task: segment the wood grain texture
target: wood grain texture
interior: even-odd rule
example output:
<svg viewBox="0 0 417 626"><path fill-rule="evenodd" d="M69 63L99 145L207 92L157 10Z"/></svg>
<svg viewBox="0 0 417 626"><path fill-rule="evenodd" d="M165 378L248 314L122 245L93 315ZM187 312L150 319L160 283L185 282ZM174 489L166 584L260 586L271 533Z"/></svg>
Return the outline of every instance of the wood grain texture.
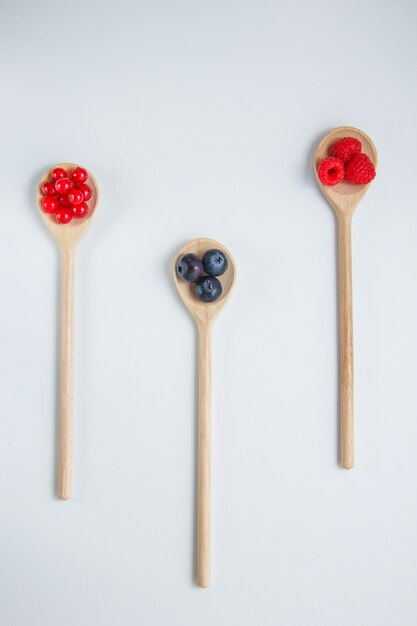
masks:
<svg viewBox="0 0 417 626"><path fill-rule="evenodd" d="M181 249L176 256L174 264L174 279L181 297L197 324L199 339L199 380L198 421L197 516L197 582L200 587L205 588L210 586L211 582L211 335L213 321L223 307L230 295L236 279L236 267L230 252L220 243L214 240L203 238L192 241ZM177 260L186 253L193 253L202 258L205 252L213 247L223 250L227 256L229 263L228 268L224 275L219 277L223 287L222 297L214 303L204 303L197 299L193 292L193 285L179 278L176 271Z"/></svg>
<svg viewBox="0 0 417 626"><path fill-rule="evenodd" d="M376 169L377 163L377 154L374 144L368 136L358 129L344 126L334 129L322 139L316 151L314 165L317 181L322 192L334 210L338 221L339 277L339 328L340 364L340 461L343 468L350 469L354 467L354 368L353 345L353 307L352 284L352 260L351 227L353 214L358 204L368 189L370 185L353 185L343 181L332 187L323 185L319 179L317 173L318 166L322 159L330 155L330 148L335 142L344 137L353 137L362 142L362 151L368 155Z"/></svg>
<svg viewBox="0 0 417 626"><path fill-rule="evenodd" d="M69 499L72 494L72 452L73 410L74 380L74 284L75 272L75 246L68 245L61 253L62 273L61 318L60 396L59 415L59 424L58 489L59 497L64 500Z"/></svg>
<svg viewBox="0 0 417 626"><path fill-rule="evenodd" d="M197 524L197 574L199 586L205 588L211 585L211 534L210 530L211 510L211 390L211 335L212 321L198 325L199 339L199 396L198 405L199 409L198 420L198 493Z"/></svg>
<svg viewBox="0 0 417 626"><path fill-rule="evenodd" d="M95 214L98 201L98 189L97 184L92 174L88 171L88 183L92 190L92 196L88 203L90 210L89 214L83 219L74 219L67 225L57 223L53 215L49 215L42 211L40 204L43 196L40 192L41 184L49 177L52 167L42 177L38 188L37 199L39 209L43 220L58 244L61 252L61 340L60 373L59 428L58 481L58 496L65 501L72 496L72 452L73 418L74 376L74 311L75 255L78 242L90 225ZM79 166L70 163L62 163L54 166L71 170Z"/></svg>
<svg viewBox="0 0 417 626"><path fill-rule="evenodd" d="M338 218L339 247L339 316L340 384L340 429L341 439L340 446L341 464L346 470L354 467L354 417L353 413L354 401L354 370L353 347L353 314L352 291L352 264L351 241L351 216L348 214Z"/></svg>

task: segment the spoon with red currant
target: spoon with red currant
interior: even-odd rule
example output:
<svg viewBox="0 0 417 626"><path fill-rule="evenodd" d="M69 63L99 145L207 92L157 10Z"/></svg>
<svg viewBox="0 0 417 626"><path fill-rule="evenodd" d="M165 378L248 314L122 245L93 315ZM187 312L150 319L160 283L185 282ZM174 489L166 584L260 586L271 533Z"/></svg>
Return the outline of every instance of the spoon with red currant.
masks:
<svg viewBox="0 0 417 626"><path fill-rule="evenodd" d="M60 386L59 431L59 460L58 495L62 500L70 499L72 492L72 431L73 409L73 338L74 316L73 312L75 253L78 242L90 225L94 215L98 200L98 186L92 174L83 168L71 163L63 163L46 172L42 177L38 189L37 200L41 215L47 227L57 242L61 251L62 265L61 335Z"/></svg>
<svg viewBox="0 0 417 626"><path fill-rule="evenodd" d="M213 321L226 303L230 295L236 279L236 268L232 257L225 247L212 239L200 238L192 241L182 248L176 256L174 267L174 279L181 298L196 322L199 336L199 394L198 427L198 458L197 531L197 581L199 586L204 588L210 586L211 570L210 562L211 542L211 373L211 333Z"/></svg>
<svg viewBox="0 0 417 626"><path fill-rule="evenodd" d="M353 400L354 375L353 356L352 284L351 224L354 211L369 187L376 174L377 152L371 139L359 129L348 127L339 127L328 133L321 141L315 153L315 171L320 189L332 207L337 217L339 237L339 333L340 355L340 460L343 468L350 469L354 464L354 433Z"/></svg>

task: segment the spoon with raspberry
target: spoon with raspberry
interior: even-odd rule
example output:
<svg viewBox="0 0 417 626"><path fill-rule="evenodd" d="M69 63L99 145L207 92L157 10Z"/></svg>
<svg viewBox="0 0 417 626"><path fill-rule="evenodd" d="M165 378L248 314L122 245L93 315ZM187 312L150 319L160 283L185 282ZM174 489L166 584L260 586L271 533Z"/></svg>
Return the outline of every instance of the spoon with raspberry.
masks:
<svg viewBox="0 0 417 626"><path fill-rule="evenodd" d="M367 191L376 174L377 152L371 139L361 130L350 127L339 127L328 133L321 141L316 151L314 164L317 180L321 191L334 210L338 223L339 251L339 328L340 362L340 458L342 468L349 469L354 466L354 423L353 390L354 386L353 357L352 283L351 223L355 209Z"/></svg>
<svg viewBox="0 0 417 626"><path fill-rule="evenodd" d="M59 461L58 494L60 498L65 500L71 497L72 487L72 431L73 409L73 389L74 299L74 275L76 247L81 237L89 227L95 214L98 198L98 186L92 174L85 169L72 163L62 163L44 173L40 182L37 197L38 204L42 218L60 248L62 263L61 337L60 382L59 429Z"/></svg>

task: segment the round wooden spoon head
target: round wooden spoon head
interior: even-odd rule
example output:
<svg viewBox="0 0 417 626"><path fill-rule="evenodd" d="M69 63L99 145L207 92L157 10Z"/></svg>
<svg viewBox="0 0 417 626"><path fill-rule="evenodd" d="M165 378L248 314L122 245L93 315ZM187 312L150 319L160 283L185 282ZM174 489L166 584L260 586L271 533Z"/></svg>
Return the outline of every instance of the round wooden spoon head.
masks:
<svg viewBox="0 0 417 626"><path fill-rule="evenodd" d="M177 253L174 263L174 280L180 295L185 305L198 323L205 323L215 318L228 299L234 285L236 276L236 267L233 259L230 253L225 246L214 240L206 238L198 238L188 243ZM217 278L222 282L223 291L221 297L213 303L207 303L200 301L194 293L194 284L183 280L178 276L176 268L178 259L187 253L195 253L201 260L204 255L209 249L220 249L226 254L228 261L228 267L225 273Z"/></svg>
<svg viewBox="0 0 417 626"><path fill-rule="evenodd" d="M317 171L319 164L322 160L330 155L330 147L339 140L345 137L352 137L359 140L362 145L362 152L368 155L376 169L377 163L377 151L371 139L364 133L360 130L352 127L343 126L334 129L324 136L319 144L315 154L314 163L315 173L320 189L335 211L337 215L352 214L359 202L370 186L370 183L366 185L355 185L342 181L334 186L327 186L322 184L318 177Z"/></svg>
<svg viewBox="0 0 417 626"><path fill-rule="evenodd" d="M44 212L41 207L41 203L43 196L41 193L41 187L42 183L49 179L52 168L44 173L40 181L37 192L37 203L43 220L53 236L61 246L68 246L77 242L91 224L97 206L99 193L97 183L89 170L87 184L91 187L92 193L91 199L88 202L89 208L89 212L85 218L73 218L69 224L61 224L56 221L53 214L49 214ZM61 163L53 166L56 167L61 167L68 171L81 166L71 163Z"/></svg>

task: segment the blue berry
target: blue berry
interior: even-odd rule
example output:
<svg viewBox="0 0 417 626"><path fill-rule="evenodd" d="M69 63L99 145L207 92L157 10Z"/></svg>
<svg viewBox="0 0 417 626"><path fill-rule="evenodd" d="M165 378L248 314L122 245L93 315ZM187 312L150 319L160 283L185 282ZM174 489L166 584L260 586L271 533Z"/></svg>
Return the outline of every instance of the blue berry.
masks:
<svg viewBox="0 0 417 626"><path fill-rule="evenodd" d="M219 276L223 274L227 270L228 266L228 261L226 255L221 250L215 249L211 249L206 252L203 258L203 266L206 273L212 276Z"/></svg>
<svg viewBox="0 0 417 626"><path fill-rule="evenodd" d="M203 264L195 254L191 253L187 253L178 260L177 265L177 274L183 279L189 282L195 282L202 276L203 272Z"/></svg>
<svg viewBox="0 0 417 626"><path fill-rule="evenodd" d="M219 298L222 293L222 286L220 282L217 278L208 276L204 276L198 280L195 286L195 293L197 297L201 300L205 302L213 302Z"/></svg>

